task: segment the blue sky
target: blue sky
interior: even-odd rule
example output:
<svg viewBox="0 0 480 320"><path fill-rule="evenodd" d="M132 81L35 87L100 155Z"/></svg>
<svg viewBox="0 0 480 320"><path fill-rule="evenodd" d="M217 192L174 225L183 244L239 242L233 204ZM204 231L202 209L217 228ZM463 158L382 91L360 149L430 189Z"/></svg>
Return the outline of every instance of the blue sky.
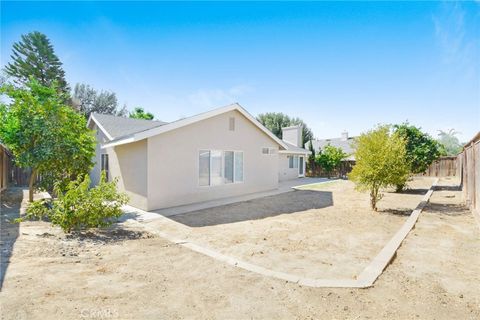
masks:
<svg viewBox="0 0 480 320"><path fill-rule="evenodd" d="M78 82L87 83L98 89L115 91L120 101L129 107L142 106L161 120L171 121L238 101L253 115L271 111L282 112L304 119L318 138L337 137L344 129L354 136L379 123L397 123L407 120L434 135L441 129L455 128L463 141L469 140L480 128L480 2L386 2L248 3L82 2L7 2L1 1L1 65L8 63L13 42L18 41L21 34L36 30L48 34L62 62L71 86Z"/></svg>

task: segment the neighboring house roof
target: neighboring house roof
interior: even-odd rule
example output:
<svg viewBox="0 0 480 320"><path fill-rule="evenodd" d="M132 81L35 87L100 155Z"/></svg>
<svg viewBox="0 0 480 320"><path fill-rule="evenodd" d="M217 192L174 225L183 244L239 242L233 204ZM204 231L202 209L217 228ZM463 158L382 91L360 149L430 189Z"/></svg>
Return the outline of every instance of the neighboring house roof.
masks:
<svg viewBox="0 0 480 320"><path fill-rule="evenodd" d="M234 110L238 111L284 149L289 149L286 143L278 138L243 108L237 103L235 103L230 105L193 116L168 123L158 122L154 125L152 120L148 122L152 123L149 129L147 124L139 130L133 129L134 125L132 122L124 127L130 131L129 133L121 130L122 129L113 129L118 135L112 134L107 135L110 141L101 147L104 148L131 143L137 141L138 141L176 129ZM89 122L94 121L102 131L107 132L109 129L105 127L101 119L95 114L90 117ZM109 122L115 122L115 120L109 119L105 119ZM108 116L108 117L121 118L121 117ZM111 126L116 127L113 123Z"/></svg>
<svg viewBox="0 0 480 320"><path fill-rule="evenodd" d="M108 138L110 140L118 139L123 136L127 136L132 134L154 128L160 126L167 124L161 121L151 120L136 119L96 113L92 113L88 121L87 126L90 126L93 121L102 131Z"/></svg>
<svg viewBox="0 0 480 320"><path fill-rule="evenodd" d="M329 144L335 147L340 148L349 155L345 160L351 160L351 161L355 160L354 153L355 152L353 144L354 144L356 137L349 137L346 139L342 138L320 139L316 140L312 140L313 147L316 152L320 149L324 149ZM306 148L309 148L309 141L305 145Z"/></svg>

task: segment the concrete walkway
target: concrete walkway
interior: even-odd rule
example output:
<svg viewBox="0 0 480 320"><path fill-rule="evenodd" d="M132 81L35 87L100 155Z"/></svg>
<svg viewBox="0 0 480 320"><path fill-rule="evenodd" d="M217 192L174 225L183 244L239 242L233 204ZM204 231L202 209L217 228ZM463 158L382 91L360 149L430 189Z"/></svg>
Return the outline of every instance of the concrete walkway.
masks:
<svg viewBox="0 0 480 320"><path fill-rule="evenodd" d="M294 191L296 187L305 185L333 181L326 178L314 178L306 177L297 179L279 182L279 187L273 190L232 197L197 203L151 211L152 214L144 215L142 218L147 220L155 218L155 215L161 215L166 217L210 208L234 203L238 202L247 201L259 198L276 195L287 192Z"/></svg>

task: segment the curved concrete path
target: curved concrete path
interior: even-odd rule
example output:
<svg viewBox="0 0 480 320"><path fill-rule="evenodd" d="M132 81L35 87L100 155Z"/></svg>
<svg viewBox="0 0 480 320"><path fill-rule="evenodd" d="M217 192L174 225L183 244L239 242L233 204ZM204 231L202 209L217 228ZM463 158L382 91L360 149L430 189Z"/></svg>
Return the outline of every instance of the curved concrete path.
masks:
<svg viewBox="0 0 480 320"><path fill-rule="evenodd" d="M403 241L416 223L420 214L428 202L438 181L438 177L428 191L403 225L378 254L362 272L356 279L318 279L302 277L291 274L268 269L241 260L234 257L225 255L212 249L191 242L187 240L180 239L160 231L136 219L143 220L142 215L148 216L147 220L151 220L151 213L129 206L125 206L125 211L138 213L136 217L125 221L128 223L137 224L149 232L157 235L169 241L228 264L237 267L265 276L271 277L311 287L350 288L366 288L372 286L377 279L390 262ZM165 217L158 215L157 219L166 219Z"/></svg>

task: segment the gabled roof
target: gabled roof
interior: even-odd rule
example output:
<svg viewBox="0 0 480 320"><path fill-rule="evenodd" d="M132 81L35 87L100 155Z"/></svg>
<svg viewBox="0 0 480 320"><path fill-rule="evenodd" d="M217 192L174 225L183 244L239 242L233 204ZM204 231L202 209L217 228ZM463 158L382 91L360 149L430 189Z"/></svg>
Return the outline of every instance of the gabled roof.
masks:
<svg viewBox="0 0 480 320"><path fill-rule="evenodd" d="M192 116L168 123L163 123L141 130L131 130L134 131L127 134L125 132L120 136L111 136L111 140L102 147L103 148L111 147L130 143L141 140L167 132L216 116L227 112L235 110L239 112L284 149L289 149L286 143L277 137L237 103L235 103L230 105ZM91 118L102 130L103 123L98 119L96 114ZM105 132L109 130L105 128Z"/></svg>
<svg viewBox="0 0 480 320"><path fill-rule="evenodd" d="M353 145L355 141L356 137L348 137L348 139L341 138L321 139L315 140L311 140L313 147L316 152L320 149L324 149L328 144L335 147L340 148L349 155L345 160L355 160L354 155L355 150ZM310 142L305 143L305 148L308 148Z"/></svg>
<svg viewBox="0 0 480 320"><path fill-rule="evenodd" d="M166 122L151 120L135 119L110 115L96 113L92 113L88 121L87 125L89 128L93 121L101 130L105 134L109 140L117 139L123 136L127 136L135 133L161 126L166 124Z"/></svg>
<svg viewBox="0 0 480 320"><path fill-rule="evenodd" d="M283 142L287 145L287 149L285 150L280 151L280 153L293 154L311 154L311 151L308 150L300 147L298 147L288 142L284 141Z"/></svg>

